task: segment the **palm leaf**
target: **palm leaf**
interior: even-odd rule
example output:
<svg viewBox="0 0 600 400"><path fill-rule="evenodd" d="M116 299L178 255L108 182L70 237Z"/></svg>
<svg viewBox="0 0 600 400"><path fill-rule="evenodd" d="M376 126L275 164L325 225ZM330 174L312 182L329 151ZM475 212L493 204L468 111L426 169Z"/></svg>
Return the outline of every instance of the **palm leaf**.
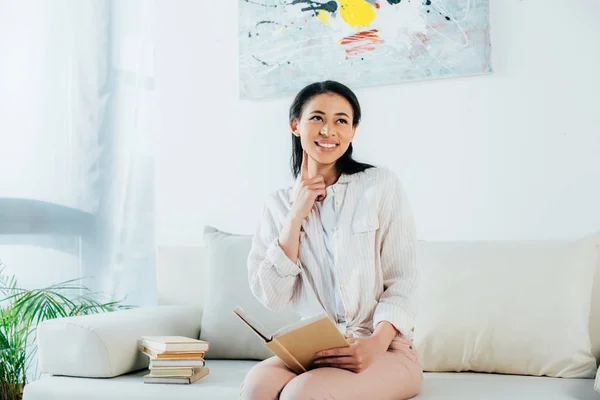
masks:
<svg viewBox="0 0 600 400"><path fill-rule="evenodd" d="M29 290L19 287L16 278L5 274L5 265L0 262L0 399L15 398L20 386L26 383L27 373L36 363L37 346L28 344L35 338L37 325L46 320L64 317L115 311L134 307L125 305L120 301L99 301L100 294L91 292L88 288L80 283L82 279L73 279L62 282L40 289Z"/></svg>
<svg viewBox="0 0 600 400"><path fill-rule="evenodd" d="M4 297L9 296L18 285L15 276L4 275L5 266L0 259L0 291Z"/></svg>

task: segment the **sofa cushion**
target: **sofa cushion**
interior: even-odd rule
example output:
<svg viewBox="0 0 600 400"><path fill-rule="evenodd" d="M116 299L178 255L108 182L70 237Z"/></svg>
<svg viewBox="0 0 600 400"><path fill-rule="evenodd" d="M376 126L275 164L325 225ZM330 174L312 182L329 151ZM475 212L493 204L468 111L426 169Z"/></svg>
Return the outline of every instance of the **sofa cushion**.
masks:
<svg viewBox="0 0 600 400"><path fill-rule="evenodd" d="M591 290L597 259L595 244L591 237L575 241L540 242L448 243L420 243L420 267L422 272L421 305L416 324L415 343L426 371L473 371L563 377L594 377L597 363L592 355L588 328L590 312Z"/></svg>
<svg viewBox="0 0 600 400"><path fill-rule="evenodd" d="M213 400L230 399L239 399L240 386L246 374L257 361L210 360L206 365L210 371L208 375L191 385L144 384L142 377L150 372L145 370L109 379L93 379L66 377L48 377L26 385L24 393L24 400L139 400L171 400L186 399L190 400L207 399Z"/></svg>
<svg viewBox="0 0 600 400"><path fill-rule="evenodd" d="M186 399L235 400L239 399L240 386L246 374L256 362L252 361L212 360L206 362L210 371L208 375L192 385L152 385L143 383L143 376L147 371L122 376L110 379L96 379L52 377L33 382L25 387L24 400L166 400ZM598 400L597 394L593 389L593 379L561 379L555 378L466 373L426 373L420 394L414 399L423 400L457 400L474 399L497 400Z"/></svg>
<svg viewBox="0 0 600 400"><path fill-rule="evenodd" d="M199 319L202 313L197 308L181 306L162 306L160 307L149 307L106 313L48 320L40 324L37 331L38 354L40 371L44 373L80 377L91 377L104 378L116 376L148 367L148 357L139 351L139 343L142 335L180 335L194 338L198 336L200 329Z"/></svg>
<svg viewBox="0 0 600 400"><path fill-rule="evenodd" d="M211 346L210 352L206 354L206 359L248 359L261 360L273 356L256 334L241 322L233 313L233 309L238 305L262 324L273 331L284 325L297 321L299 317L288 308L278 312L273 312L264 307L253 295L249 287L247 267L247 259L251 248L252 236L230 234L208 226L205 228L204 239L207 246L207 274L205 290L204 309L202 320L201 339L209 341Z"/></svg>

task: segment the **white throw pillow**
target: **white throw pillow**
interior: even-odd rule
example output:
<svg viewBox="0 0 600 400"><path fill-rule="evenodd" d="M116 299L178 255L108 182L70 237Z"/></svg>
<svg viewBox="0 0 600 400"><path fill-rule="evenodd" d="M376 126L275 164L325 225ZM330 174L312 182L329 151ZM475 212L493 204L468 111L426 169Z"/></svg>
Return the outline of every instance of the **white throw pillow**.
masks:
<svg viewBox="0 0 600 400"><path fill-rule="evenodd" d="M420 306L415 329L415 343L425 371L471 371L561 377L593 377L596 371L596 362L591 352L590 338L588 333L592 284L597 256L593 240L586 238L577 241L533 242L499 242L419 243L419 255L421 275Z"/></svg>
<svg viewBox="0 0 600 400"><path fill-rule="evenodd" d="M239 305L250 315L265 326L273 331L285 325L298 320L298 316L289 309L278 312L273 312L264 307L252 294L248 283L247 260L252 245L252 236L232 234L220 231L214 227L206 226L204 233L204 239L207 246L208 277L205 287L204 311L202 318L200 339L210 342L210 351L206 353L206 359L247 359L262 360L274 355L264 345L260 338L239 320L233 313L233 309Z"/></svg>
<svg viewBox="0 0 600 400"><path fill-rule="evenodd" d="M201 310L195 307L181 306L160 306L158 307L144 307L114 312L52 319L42 322L37 328L38 359L41 373L57 375L97 378L110 378L148 367L148 358L139 349L141 335L178 335L196 338L200 329L200 320Z"/></svg>

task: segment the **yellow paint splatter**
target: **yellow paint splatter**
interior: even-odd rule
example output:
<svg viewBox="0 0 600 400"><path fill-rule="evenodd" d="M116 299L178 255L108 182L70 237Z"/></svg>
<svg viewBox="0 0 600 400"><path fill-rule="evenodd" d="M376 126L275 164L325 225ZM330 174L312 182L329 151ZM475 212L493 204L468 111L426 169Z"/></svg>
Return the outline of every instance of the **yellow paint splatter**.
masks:
<svg viewBox="0 0 600 400"><path fill-rule="evenodd" d="M323 24L327 24L329 23L326 12L323 10L319 10L318 12L317 19L323 23Z"/></svg>
<svg viewBox="0 0 600 400"><path fill-rule="evenodd" d="M353 28L360 28L369 26L376 16L376 14L373 6L364 0L339 0L340 6L340 15L346 23L350 25Z"/></svg>
<svg viewBox="0 0 600 400"><path fill-rule="evenodd" d="M284 28L281 28L279 34L282 35L283 35L283 34L285 30Z"/></svg>

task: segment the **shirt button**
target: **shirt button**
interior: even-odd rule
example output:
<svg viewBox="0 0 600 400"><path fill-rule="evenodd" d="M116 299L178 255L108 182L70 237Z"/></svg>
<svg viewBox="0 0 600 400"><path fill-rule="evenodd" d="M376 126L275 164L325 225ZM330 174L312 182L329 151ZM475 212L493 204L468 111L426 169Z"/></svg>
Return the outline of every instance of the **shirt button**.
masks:
<svg viewBox="0 0 600 400"><path fill-rule="evenodd" d="M337 206L340 206L341 205L341 201L339 200L337 200L336 203Z"/></svg>

